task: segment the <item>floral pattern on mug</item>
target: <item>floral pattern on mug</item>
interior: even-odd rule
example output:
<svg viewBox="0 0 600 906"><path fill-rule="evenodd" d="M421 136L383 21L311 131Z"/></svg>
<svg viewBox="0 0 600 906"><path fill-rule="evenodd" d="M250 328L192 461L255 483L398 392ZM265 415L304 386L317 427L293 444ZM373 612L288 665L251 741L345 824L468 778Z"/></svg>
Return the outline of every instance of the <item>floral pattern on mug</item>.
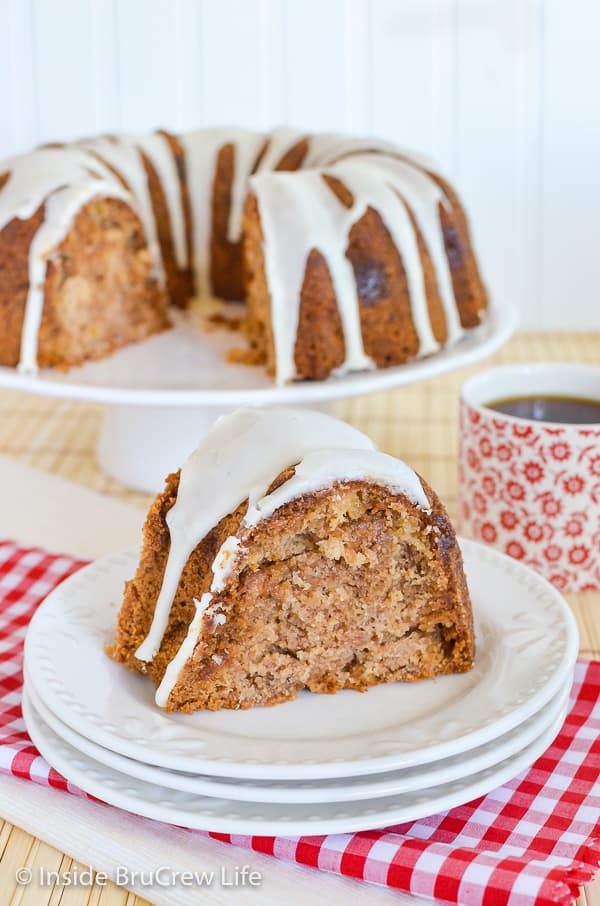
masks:
<svg viewBox="0 0 600 906"><path fill-rule="evenodd" d="M536 569L561 590L600 590L600 429L586 426L552 426L506 418L491 410L479 409L461 400L460 492L462 532L468 536L494 546L510 556Z"/></svg>

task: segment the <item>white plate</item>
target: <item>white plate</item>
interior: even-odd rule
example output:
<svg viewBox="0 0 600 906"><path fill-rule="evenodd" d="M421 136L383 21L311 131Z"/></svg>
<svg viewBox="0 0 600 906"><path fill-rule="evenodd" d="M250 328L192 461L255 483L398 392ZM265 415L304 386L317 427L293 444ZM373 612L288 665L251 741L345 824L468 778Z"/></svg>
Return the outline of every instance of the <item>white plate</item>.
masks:
<svg viewBox="0 0 600 906"><path fill-rule="evenodd" d="M574 617L557 590L529 569L485 546L466 540L461 541L476 620L477 656L471 672L410 684L397 683L378 686L363 694L345 690L333 696L301 693L295 701L272 707L241 711L199 712L193 715L169 714L156 707L152 682L111 661L103 651L112 638L124 581L135 572L136 555L124 553L89 565L61 584L41 605L30 624L25 645L25 658L31 683L51 711L75 731L102 746L136 760L190 773L266 780L300 780L374 773L422 764L454 755L498 738L537 712L559 692L572 672L579 645Z"/></svg>
<svg viewBox="0 0 600 906"><path fill-rule="evenodd" d="M128 405L226 406L305 404L342 398L382 390L431 378L482 359L500 347L512 334L516 321L516 309L504 304L490 307L484 324L469 333L454 346L422 360L390 368L330 378L326 381L304 381L277 388L262 368L232 364L225 361L227 350L241 343L235 334L228 331L198 332L180 318L175 329L121 349L103 361L89 363L65 373L46 369L36 376L22 375L16 369L0 367L0 387L59 397Z"/></svg>
<svg viewBox="0 0 600 906"><path fill-rule="evenodd" d="M531 765L549 746L559 731L565 716L564 711L553 726L517 755L467 778L424 791L397 796L354 802L295 805L248 803L193 795L187 792L177 791L131 778L100 764L79 752L62 739L38 716L25 693L23 700L23 716L32 741L46 760L68 780L90 794L110 804L140 815L184 827L236 834L288 835L340 833L385 826L413 820L466 803L509 781Z"/></svg>
<svg viewBox="0 0 600 906"><path fill-rule="evenodd" d="M44 704L25 674L25 686L30 703L41 718L65 741L78 751L98 762L133 778L198 795L225 798L234 800L267 803L306 803L356 801L363 799L384 797L429 788L475 774L516 754L536 739L553 724L565 710L572 682L572 676L554 699L521 725L503 736L471 751L428 765L372 775L316 781L246 781L234 778L215 778L172 771L130 759L97 745L79 734L60 721Z"/></svg>

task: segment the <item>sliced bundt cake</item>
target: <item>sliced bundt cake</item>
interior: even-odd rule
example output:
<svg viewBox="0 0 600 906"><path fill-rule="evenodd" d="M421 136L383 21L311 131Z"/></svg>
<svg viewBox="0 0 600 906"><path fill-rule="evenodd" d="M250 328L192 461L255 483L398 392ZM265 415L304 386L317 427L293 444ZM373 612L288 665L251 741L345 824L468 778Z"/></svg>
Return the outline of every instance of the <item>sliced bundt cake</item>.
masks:
<svg viewBox="0 0 600 906"><path fill-rule="evenodd" d="M378 451L366 436L344 423L320 413L288 409L248 409L220 419L179 473L168 476L165 489L152 505L146 521L142 553L135 577L126 586L112 657L154 680L157 704L170 710L237 708L275 704L295 697L300 689L331 693L344 688L363 690L377 683L418 679L470 669L474 653L472 613L457 540L445 510L434 492L404 463Z"/></svg>
<svg viewBox="0 0 600 906"><path fill-rule="evenodd" d="M463 210L452 188L422 159L382 141L331 134L311 135L289 128L263 133L232 129L204 129L178 136L163 131L140 136L116 135L47 146L0 163L0 361L30 374L45 366L66 368L107 354L128 342L139 340L169 326L165 301L184 309L195 295L246 301L244 361L264 364L278 383L399 364L438 351L481 322L487 303Z"/></svg>

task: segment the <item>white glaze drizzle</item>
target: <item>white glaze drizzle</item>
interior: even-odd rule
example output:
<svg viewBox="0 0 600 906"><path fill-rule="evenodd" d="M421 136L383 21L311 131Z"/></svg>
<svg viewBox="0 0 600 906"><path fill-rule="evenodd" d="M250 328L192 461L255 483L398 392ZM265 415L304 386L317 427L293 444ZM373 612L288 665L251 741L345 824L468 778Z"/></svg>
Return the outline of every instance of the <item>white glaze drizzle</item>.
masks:
<svg viewBox="0 0 600 906"><path fill-rule="evenodd" d="M116 171L124 180L135 199L144 228L149 251L152 257L154 274L163 286L165 278L161 252L158 240L155 217L149 188L147 175L140 152L137 146L135 137L126 135L111 137L102 137L90 140L84 140L78 143L80 147L99 157Z"/></svg>
<svg viewBox="0 0 600 906"><path fill-rule="evenodd" d="M366 168L352 156L347 163L337 164L327 172L339 178L349 188L355 199L352 209L354 215L353 223L360 219L369 207L378 211L396 246L401 251L402 261L407 280L412 319L419 341L419 355L426 355L436 351L440 348L433 334L428 308L424 274L416 234L405 204L394 183L382 178L382 174L378 165L381 161L381 156L370 155ZM352 226L350 222L346 239Z"/></svg>
<svg viewBox="0 0 600 906"><path fill-rule="evenodd" d="M231 195L228 224L228 241L232 243L238 242L241 238L244 203L246 198L249 179L261 150L268 136L258 133L236 132L231 141L233 148L233 180L231 186Z"/></svg>
<svg viewBox="0 0 600 906"><path fill-rule="evenodd" d="M380 216L397 248L402 250L402 260L407 282L412 318L419 342L419 355L426 355L437 351L440 347L434 336L429 314L424 274L416 234L404 202L388 182L382 181L379 172L371 173L352 161L331 171L345 182L348 181L350 190L362 199L362 213L358 213L358 220L369 206L380 212Z"/></svg>
<svg viewBox="0 0 600 906"><path fill-rule="evenodd" d="M211 593L216 593L221 591L232 572L235 559L240 547L240 540L235 536L230 536L222 545L219 550L212 565L212 569L213 577L210 589Z"/></svg>
<svg viewBox="0 0 600 906"><path fill-rule="evenodd" d="M430 511L430 504L416 473L403 462L378 450L360 449L345 449L341 455L338 450L320 449L305 455L295 468L295 474L283 484L257 501L246 514L242 522L243 527L252 527L270 516L283 505L301 496L329 487L333 482L367 480L387 487L392 491L402 494L424 511Z"/></svg>
<svg viewBox="0 0 600 906"><path fill-rule="evenodd" d="M448 344L455 341L465 332L460 323L448 260L445 249L443 232L439 212L440 205L449 207L448 199L438 184L419 166L405 159L382 155L375 158L358 155L353 159L359 167L374 168L375 174L379 179L383 178L405 199L413 213L424 238L435 269L436 278L445 314L448 333Z"/></svg>
<svg viewBox="0 0 600 906"><path fill-rule="evenodd" d="M320 175L312 171L297 174L279 173L262 174L251 179L250 188L256 195L261 222L265 273L271 300L271 321L275 358L275 378L279 386L292 381L296 375L294 353L299 321L300 296L308 255L313 247L324 248L322 236L329 226L327 217L320 225L320 231L312 232L310 223L303 217L302 194L317 185L320 191ZM362 349L358 354L357 366L362 362L367 368L370 364ZM352 285L351 301L356 294ZM346 360L349 353L346 342ZM327 247L322 253L327 256ZM291 245L297 244L293 251Z"/></svg>
<svg viewBox="0 0 600 906"><path fill-rule="evenodd" d="M158 133L151 133L146 135L139 135L134 138L135 143L140 147L151 163L161 184L168 211L174 252L177 265L181 270L188 266L188 253L186 237L186 228L180 181L174 156L168 140L165 135Z"/></svg>
<svg viewBox="0 0 600 906"><path fill-rule="evenodd" d="M64 237L64 219L71 221L85 203L100 195L108 195L129 200L129 195L124 189L104 183L101 179L79 185L75 184L53 193L46 201L44 222L34 235L29 249L28 268L29 288L22 329L18 370L25 374L35 374L37 370L38 342L43 312L44 298L44 288L47 264L52 251Z"/></svg>
<svg viewBox="0 0 600 906"><path fill-rule="evenodd" d="M275 170L288 151L289 151L305 137L305 133L294 129L281 127L275 129L269 134L267 145L256 168L256 172L267 172Z"/></svg>
<svg viewBox="0 0 600 906"><path fill-rule="evenodd" d="M8 178L0 193L0 230L13 218L25 220L32 216L49 195L74 183L87 184L97 179L103 179L107 182L117 182L107 167L78 148L66 146L55 148L41 148L26 154L9 159L0 166L0 173L8 173Z"/></svg>
<svg viewBox="0 0 600 906"><path fill-rule="evenodd" d="M266 173L253 176L249 184L257 196L264 240L265 269L271 297L271 316L276 362L276 381L283 385L296 377L294 354L299 318L300 297L307 259L312 249L318 249L327 262L344 331L345 360L338 373L361 370L372 366L371 360L365 355L361 333L358 294L353 270L346 254L351 229L370 206L379 212L401 254L407 277L413 321L419 340L419 355L425 355L440 349L431 328L422 266L414 228L399 194L400 187L408 183L410 197L410 179L420 180L423 171L411 169L401 162L391 161L393 167L382 168L381 163L390 159L374 154L363 159L358 155L330 167L291 173ZM419 221L437 256L439 243L443 241L437 207L442 193L429 177L423 178L438 191L430 192L429 205L419 207ZM339 178L353 195L353 204L347 209L323 181L324 173ZM451 340L457 335L454 321L447 315ZM447 280L442 285L447 297L452 283ZM451 305L447 305L457 318L453 296ZM450 276L444 252L445 273ZM405 178L399 181L398 172Z"/></svg>
<svg viewBox="0 0 600 906"><path fill-rule="evenodd" d="M370 206L379 212L400 252L407 277L413 322L419 341L418 355L423 356L439 350L439 344L433 335L426 296L424 275L415 232L402 199L412 212L423 235L435 268L448 331L448 343L454 342L464 332L460 324L444 242L438 206L449 203L444 193L418 162L400 156L389 145L330 135L311 137L302 170L294 173L256 173L250 180L250 187L257 197L264 240L265 269L271 297L271 320L274 339L277 383L284 384L296 378L294 354L298 326L300 296L308 255L314 247L324 256L329 269L344 330L345 360L337 373L360 370L372 366L364 351L360 326L359 301L354 275L346 254L351 229ZM347 209L323 183L322 175L327 174L339 178L353 196L353 205Z"/></svg>
<svg viewBox="0 0 600 906"><path fill-rule="evenodd" d="M211 599L211 593L205 593L200 600L194 599L196 610L193 618L189 626L184 640L173 658L169 663L155 694L155 703L161 707L165 707L172 690L176 684L180 674L187 661L192 655L202 629L203 620Z"/></svg>
<svg viewBox="0 0 600 906"><path fill-rule="evenodd" d="M229 144L234 146L234 178L231 189L231 203L228 226L228 238L234 242L240 239L243 204L248 178L266 137L261 134L233 128L216 128L197 131L181 136L180 140L185 152L187 181L191 208L192 230L193 266L196 293L202 297L211 293L210 270L210 242L212 230L212 195L217 157L220 149Z"/></svg>
<svg viewBox="0 0 600 906"><path fill-rule="evenodd" d="M247 498L249 504L240 529L251 529L286 503L303 495L346 481L366 480L383 485L404 496L425 511L430 511L430 504L417 475L404 463L377 450L369 438L344 423L315 412L300 410L256 410L239 410L219 421L202 446L183 466L177 500L167 516L171 542L167 565L148 636L135 653L140 660L153 660L168 623L170 608L186 562L193 550L213 525ZM156 693L156 704L165 706L185 665L202 635L204 618L214 594L222 591L235 569L236 559L243 549L240 537L228 536L217 553L212 568L211 590L203 595L183 643L169 664ZM295 474L269 494L267 489L278 473L295 464ZM221 507L215 507L214 488L217 483L217 471L228 492L221 499ZM212 515L204 507L212 507Z"/></svg>
<svg viewBox="0 0 600 906"><path fill-rule="evenodd" d="M148 635L136 652L136 657L144 661L151 661L157 652L168 622L169 612L185 565L195 547L209 531L247 499L251 508L280 472L299 461L305 453L323 446L341 449L351 447L373 449L372 441L352 427L321 413L295 409L257 409L238 410L218 420L203 442L182 467L177 500L166 516L171 542L162 585Z"/></svg>
<svg viewBox="0 0 600 906"><path fill-rule="evenodd" d="M347 135L332 133L321 133L308 136L309 147L301 169L319 168L325 166L330 166L341 160L347 159L358 153L394 153L395 149L388 143L381 140L376 140L368 138L358 138Z"/></svg>
<svg viewBox="0 0 600 906"><path fill-rule="evenodd" d="M28 260L29 283L22 330L19 369L25 373L35 373L37 369L37 345L43 310L45 277L48 257L65 236L74 218L83 205L95 197L106 196L130 200L131 196L103 163L76 147L44 148L8 161L3 169L10 174L0 193L0 230L13 218L28 220L45 201L44 218L30 244Z"/></svg>
<svg viewBox="0 0 600 906"><path fill-rule="evenodd" d="M449 344L462 335L439 215L439 206L450 204L444 193L427 172L428 161L380 141L329 134L306 136L298 130L276 129L270 135L229 128L202 130L179 137L185 154L192 221L193 267L197 292L202 296L210 292L210 251L212 190L218 153L225 144L234 146L234 166L227 236L232 243L240 240L243 208L249 184L257 198L263 231L265 263L272 302L272 319L276 350L276 380L280 385L295 378L294 354L302 280L308 252L315 247L324 255L334 284L347 352L340 373L374 367L364 351L360 326L359 302L352 268L345 254L349 231L370 204L378 211L398 247L407 277L413 321L419 340L419 357L440 348L432 333L416 236L405 206L398 203L398 194L415 218L432 259L446 320ZM46 261L53 248L64 238L79 207L96 194L125 198L141 217L158 279L165 279L147 178L140 150L146 154L161 181L169 214L177 265L183 267L187 262L186 224L180 185L171 146L163 134L92 139L59 148L43 149L11 159L1 168L11 174L0 194L0 230L12 217L28 218L47 199L45 220L31 245L29 262L30 282L23 328L21 369L36 370L36 349L42 312ZM272 172L286 153L305 137L307 150L300 170L293 173ZM354 204L347 210L321 180L323 172L339 177L353 195ZM130 191L126 191L104 161L122 176ZM92 188L87 187L89 180L103 180ZM254 177L250 175L262 150Z"/></svg>

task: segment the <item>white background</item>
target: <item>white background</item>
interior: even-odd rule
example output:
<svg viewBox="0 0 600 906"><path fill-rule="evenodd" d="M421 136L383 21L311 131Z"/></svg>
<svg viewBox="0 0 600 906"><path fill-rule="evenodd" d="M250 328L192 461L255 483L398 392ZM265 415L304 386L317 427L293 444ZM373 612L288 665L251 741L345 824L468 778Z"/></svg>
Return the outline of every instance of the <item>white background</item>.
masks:
<svg viewBox="0 0 600 906"><path fill-rule="evenodd" d="M176 131L204 125L235 124L264 128L279 124L378 135L430 153L458 187L468 207L485 276L493 293L518 303L525 327L600 329L600 4L595 0L0 0L0 158L42 142L111 130L144 130L161 125Z"/></svg>

